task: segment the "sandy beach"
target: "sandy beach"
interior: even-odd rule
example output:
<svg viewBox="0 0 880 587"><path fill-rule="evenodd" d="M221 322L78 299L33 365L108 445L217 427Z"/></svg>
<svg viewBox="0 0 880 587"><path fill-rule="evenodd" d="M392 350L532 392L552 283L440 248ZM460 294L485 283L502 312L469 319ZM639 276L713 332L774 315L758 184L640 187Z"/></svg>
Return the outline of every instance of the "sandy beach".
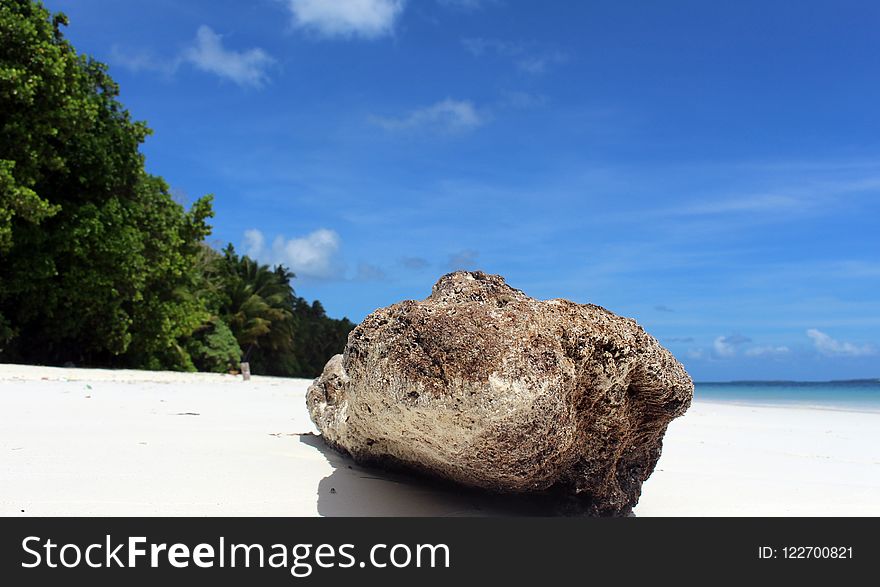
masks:
<svg viewBox="0 0 880 587"><path fill-rule="evenodd" d="M454 488L402 474L390 474L364 468L324 447L303 405L308 380L253 377L248 383L229 375L75 369L0 365L0 516L317 516L447 516L543 514L543 505ZM739 405L695 401L688 413L671 424L656 471L644 486L636 516L880 516L880 413Z"/></svg>

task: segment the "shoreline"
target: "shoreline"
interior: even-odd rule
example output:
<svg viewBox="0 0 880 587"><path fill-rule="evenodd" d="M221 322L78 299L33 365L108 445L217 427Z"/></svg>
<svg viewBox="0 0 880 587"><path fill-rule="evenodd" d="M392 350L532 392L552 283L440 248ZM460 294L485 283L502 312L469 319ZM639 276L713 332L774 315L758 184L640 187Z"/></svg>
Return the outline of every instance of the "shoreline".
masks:
<svg viewBox="0 0 880 587"><path fill-rule="evenodd" d="M201 372L155 371L123 369L63 367L0 363L0 383L7 381L93 381L127 383L189 383L194 382L233 383L246 384L241 375ZM797 401L752 401L740 399L720 399L716 397L705 398L696 393L693 402L781 409L795 409L880 414L880 405L853 406L809 403L801 403ZM251 375L251 381L288 381L293 382L314 381L310 378L292 378L261 375ZM697 388L701 385L720 385L714 382L710 383L694 383ZM731 382L737 385L749 382Z"/></svg>
<svg viewBox="0 0 880 587"><path fill-rule="evenodd" d="M126 369L62 367L35 365L0 363L0 381L110 381L124 383L176 383L196 381L235 382L244 383L242 376L222 373L170 371L155 371ZM264 378L277 379L287 379L273 377L252 375L252 379Z"/></svg>
<svg viewBox="0 0 880 587"><path fill-rule="evenodd" d="M788 409L821 411L836 412L848 412L880 415L880 407L876 408L870 406L866 406L861 408L818 404L799 403L795 401L788 403L766 403L758 401L750 402L746 400L726 400L713 398L711 399L695 398L693 402L698 402L701 404L715 404L776 409L788 410Z"/></svg>
<svg viewBox="0 0 880 587"><path fill-rule="evenodd" d="M0 516L528 516L549 514L526 499L507 498L435 484L360 466L325 446L308 416L304 399L311 380L253 376L247 383L238 376L168 372L138 372L0 365ZM670 423L656 470L644 485L636 516L880 516L880 414L872 412L742 404L695 399L688 413Z"/></svg>

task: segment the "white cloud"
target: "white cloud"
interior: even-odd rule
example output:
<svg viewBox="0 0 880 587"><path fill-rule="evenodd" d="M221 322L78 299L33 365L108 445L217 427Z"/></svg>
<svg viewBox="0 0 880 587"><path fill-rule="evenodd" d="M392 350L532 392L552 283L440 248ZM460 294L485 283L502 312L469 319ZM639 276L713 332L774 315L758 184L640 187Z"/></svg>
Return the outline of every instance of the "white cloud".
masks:
<svg viewBox="0 0 880 587"><path fill-rule="evenodd" d="M522 55L525 50L521 44L490 38L474 37L476 38L465 38L461 39L462 46L469 52L476 57L480 57L489 54L494 54L507 57L512 57Z"/></svg>
<svg viewBox="0 0 880 587"><path fill-rule="evenodd" d="M383 128L390 131L423 130L452 134L474 129L484 124L485 119L470 101L462 101L450 99L446 99L426 107L415 110L401 117L396 118L382 117L373 117L372 121Z"/></svg>
<svg viewBox="0 0 880 587"><path fill-rule="evenodd" d="M734 356L736 352L734 347L725 341L725 337L717 337L714 342L713 345L716 354L721 357L730 357Z"/></svg>
<svg viewBox="0 0 880 587"><path fill-rule="evenodd" d="M880 277L880 263L872 261L852 260L837 263L834 269L841 275L845 277L862 278L871 278Z"/></svg>
<svg viewBox="0 0 880 587"><path fill-rule="evenodd" d="M264 263L285 265L299 276L329 278L341 276L342 268L336 257L341 245L341 239L335 231L322 228L301 237L287 239L280 235L275 238L270 248L266 248L266 240L262 232L256 229L246 230L244 236L244 250L247 255Z"/></svg>
<svg viewBox="0 0 880 587"><path fill-rule="evenodd" d="M152 53L145 51L128 51L119 47L114 45L111 49L109 61L114 65L117 65L135 73L146 71L167 75L173 74L179 65L180 60L164 61L158 58Z"/></svg>
<svg viewBox="0 0 880 587"><path fill-rule="evenodd" d="M476 37L462 39L461 43L466 50L476 57L481 57L493 55L511 60L523 72L535 75L544 73L553 65L565 62L568 57L565 53L558 51L541 50L532 44L526 45L522 43L505 41L499 39Z"/></svg>
<svg viewBox="0 0 880 587"><path fill-rule="evenodd" d="M359 36L371 39L391 34L397 21L405 6L405 0L288 0L288 6L293 16L295 25L327 37L344 37Z"/></svg>
<svg viewBox="0 0 880 587"><path fill-rule="evenodd" d="M762 347L755 347L745 350L745 355L752 357L780 356L787 355L791 350L785 346L764 346Z"/></svg>
<svg viewBox="0 0 880 587"><path fill-rule="evenodd" d="M718 336L713 342L713 348L717 356L723 358L730 358L736 355L737 349L740 345L751 342L750 338L737 334L726 336Z"/></svg>
<svg viewBox="0 0 880 587"><path fill-rule="evenodd" d="M262 49L256 48L240 51L228 49L223 46L222 37L205 24L198 28L195 40L178 55L171 60L163 60L148 52L128 52L114 46L111 51L111 62L134 72L148 71L170 76L177 72L182 64L189 64L196 68L229 80L241 86L262 87L268 80L267 68L276 61Z"/></svg>
<svg viewBox="0 0 880 587"><path fill-rule="evenodd" d="M697 360L704 358L704 353L703 349L691 349L686 352L688 357L689 358Z"/></svg>
<svg viewBox="0 0 880 587"><path fill-rule="evenodd" d="M265 239L263 233L257 229L250 229L245 231L244 236L244 254L255 259L261 257L265 251Z"/></svg>
<svg viewBox="0 0 880 587"><path fill-rule="evenodd" d="M216 33L209 26L203 25L198 28L195 43L181 54L181 59L204 71L209 72L230 80L241 86L261 87L268 79L266 68L275 61L262 49L256 48L240 51L230 50L223 47L222 36Z"/></svg>
<svg viewBox="0 0 880 587"><path fill-rule="evenodd" d="M524 72L537 75L545 73L552 65L562 63L567 59L566 55L560 52L552 52L547 54L526 56L516 62L517 67Z"/></svg>
<svg viewBox="0 0 880 587"><path fill-rule="evenodd" d="M537 94L521 91L505 91L503 94L502 104L509 107L519 109L526 109L543 107L548 103L548 97L542 94Z"/></svg>
<svg viewBox="0 0 880 587"><path fill-rule="evenodd" d="M822 354L828 356L863 356L875 354L875 350L870 345L858 346L849 342L844 342L836 340L827 334L817 329L810 329L806 331L807 336L812 340L817 350Z"/></svg>
<svg viewBox="0 0 880 587"><path fill-rule="evenodd" d="M778 211L794 208L801 205L801 201L791 196L775 194L761 194L687 205L673 211L676 214L687 216L708 215L738 213L754 213Z"/></svg>
<svg viewBox="0 0 880 587"><path fill-rule="evenodd" d="M438 3L443 6L470 11L482 8L490 4L494 4L498 0L438 0Z"/></svg>

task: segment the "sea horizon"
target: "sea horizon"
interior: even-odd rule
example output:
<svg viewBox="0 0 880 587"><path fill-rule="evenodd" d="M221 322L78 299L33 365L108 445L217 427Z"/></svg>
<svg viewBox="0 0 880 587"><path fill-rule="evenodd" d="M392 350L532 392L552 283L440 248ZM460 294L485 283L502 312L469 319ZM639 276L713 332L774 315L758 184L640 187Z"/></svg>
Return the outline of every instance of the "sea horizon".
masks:
<svg viewBox="0 0 880 587"><path fill-rule="evenodd" d="M809 408L854 411L880 412L880 379L852 379L848 380L816 381L775 380L771 381L753 381L743 380L723 382L695 382L695 392L694 396L696 400L750 405Z"/></svg>
<svg viewBox="0 0 880 587"><path fill-rule="evenodd" d="M694 385L749 385L753 384L782 385L790 384L807 385L838 384L843 385L880 384L880 377L876 378L839 379L823 380L816 380L772 379L768 380L756 379L750 379L719 381L700 381L694 380Z"/></svg>

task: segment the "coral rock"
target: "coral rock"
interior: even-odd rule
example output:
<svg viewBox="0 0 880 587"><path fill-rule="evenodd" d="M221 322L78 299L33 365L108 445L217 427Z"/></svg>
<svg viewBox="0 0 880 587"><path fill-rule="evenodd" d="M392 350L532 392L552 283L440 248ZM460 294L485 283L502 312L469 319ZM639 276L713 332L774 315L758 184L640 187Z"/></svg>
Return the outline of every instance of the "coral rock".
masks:
<svg viewBox="0 0 880 587"><path fill-rule="evenodd" d="M637 503L643 483L655 468L668 422L687 411L693 396L693 383L681 364L635 322L594 305L583 305L560 299L538 301L505 284L503 277L477 272L454 272L441 278L425 301L405 301L373 312L351 333L343 354L333 357L308 391L306 406L328 445L351 455L357 462L400 465L467 485L498 492L570 494L589 514L626 514Z"/></svg>

